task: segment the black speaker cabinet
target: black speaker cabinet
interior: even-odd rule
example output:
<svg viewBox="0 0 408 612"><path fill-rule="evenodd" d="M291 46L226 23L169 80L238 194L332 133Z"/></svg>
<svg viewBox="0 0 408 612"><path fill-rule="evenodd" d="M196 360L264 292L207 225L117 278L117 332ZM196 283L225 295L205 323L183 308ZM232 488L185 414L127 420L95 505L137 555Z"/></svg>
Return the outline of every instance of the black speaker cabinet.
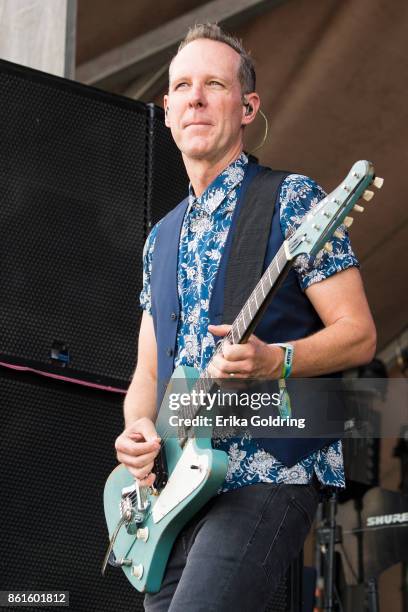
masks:
<svg viewBox="0 0 408 612"><path fill-rule="evenodd" d="M0 361L27 365L58 374L123 388L127 386L135 363L140 311L138 303L142 280L142 253L145 239L151 226L186 196L188 183L181 157L164 122L162 109L0 60L0 255L1 267L0 290Z"/></svg>
<svg viewBox="0 0 408 612"><path fill-rule="evenodd" d="M125 612L143 610L142 597L132 588L120 569L108 568L106 577L101 577L101 566L108 542L103 511L103 492L104 482L115 465L114 440L123 428L122 394L107 393L26 373L16 373L0 367L1 424L0 429L0 489L1 493L0 516L1 531L0 560L0 590L57 590L70 592L70 609L77 611L105 611Z"/></svg>

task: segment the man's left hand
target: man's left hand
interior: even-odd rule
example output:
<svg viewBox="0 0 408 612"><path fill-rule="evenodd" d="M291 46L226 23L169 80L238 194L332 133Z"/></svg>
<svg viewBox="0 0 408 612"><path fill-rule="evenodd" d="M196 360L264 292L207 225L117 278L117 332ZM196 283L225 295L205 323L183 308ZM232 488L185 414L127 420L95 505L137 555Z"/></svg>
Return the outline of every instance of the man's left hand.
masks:
<svg viewBox="0 0 408 612"><path fill-rule="evenodd" d="M216 354L212 360L209 370L210 375L214 378L225 378L233 376L237 378L275 379L280 378L282 371L284 355L284 351L278 346L271 344L267 344L259 339L255 335L251 335L246 344L233 344L225 343L223 346L223 354ZM214 335L218 337L224 337L231 330L231 325L209 325L208 330Z"/></svg>

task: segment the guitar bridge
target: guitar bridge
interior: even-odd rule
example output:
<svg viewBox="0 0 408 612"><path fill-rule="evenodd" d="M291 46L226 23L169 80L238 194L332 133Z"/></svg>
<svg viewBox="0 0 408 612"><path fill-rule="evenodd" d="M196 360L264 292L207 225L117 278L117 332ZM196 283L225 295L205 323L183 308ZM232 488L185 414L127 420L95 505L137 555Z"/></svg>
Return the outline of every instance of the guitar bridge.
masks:
<svg viewBox="0 0 408 612"><path fill-rule="evenodd" d="M148 498L148 487L140 487L136 480L133 485L123 488L121 492L120 509L120 513L122 518L125 522L126 531L130 534L135 534L138 528L138 525L144 521L150 505Z"/></svg>

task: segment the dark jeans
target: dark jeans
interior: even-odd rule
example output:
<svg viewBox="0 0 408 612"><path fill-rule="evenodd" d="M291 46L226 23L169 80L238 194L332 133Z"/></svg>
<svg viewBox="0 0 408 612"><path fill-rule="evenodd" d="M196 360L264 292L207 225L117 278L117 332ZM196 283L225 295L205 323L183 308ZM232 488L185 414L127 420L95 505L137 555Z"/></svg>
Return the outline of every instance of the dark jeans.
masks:
<svg viewBox="0 0 408 612"><path fill-rule="evenodd" d="M315 515L319 499L318 485L315 479L309 485L290 485L261 483L247 486L216 496L186 525L176 540L169 560L160 592L145 596L145 612L226 612L230 610L237 612L260 612L265 609L274 591L291 563L300 552Z"/></svg>

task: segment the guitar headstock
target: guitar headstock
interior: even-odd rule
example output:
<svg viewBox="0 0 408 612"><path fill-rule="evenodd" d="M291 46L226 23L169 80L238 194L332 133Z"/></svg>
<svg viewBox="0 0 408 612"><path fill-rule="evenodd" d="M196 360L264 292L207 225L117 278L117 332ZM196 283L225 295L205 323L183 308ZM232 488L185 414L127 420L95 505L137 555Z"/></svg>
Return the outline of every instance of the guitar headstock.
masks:
<svg viewBox="0 0 408 612"><path fill-rule="evenodd" d="M285 241L285 248L288 259L292 259L302 254L314 256L323 248L330 251L331 247L329 240L334 236L340 237L336 232L337 228L342 224L349 228L354 219L347 214L353 209L361 214L365 208L356 202L361 198L368 202L374 197L374 192L366 188L372 184L380 190L384 181L379 177L375 177L373 164L362 159L354 164L347 176L338 187L322 200L314 209L307 213L301 224L293 235Z"/></svg>

